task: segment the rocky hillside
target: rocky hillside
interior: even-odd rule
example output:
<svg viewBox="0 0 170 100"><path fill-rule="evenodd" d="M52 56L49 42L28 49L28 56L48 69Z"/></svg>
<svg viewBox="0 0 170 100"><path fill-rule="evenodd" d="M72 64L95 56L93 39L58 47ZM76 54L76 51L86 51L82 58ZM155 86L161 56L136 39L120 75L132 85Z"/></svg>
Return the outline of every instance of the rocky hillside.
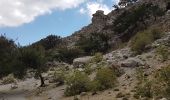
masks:
<svg viewBox="0 0 170 100"><path fill-rule="evenodd" d="M111 40L110 41L112 42L113 46L117 40L124 41L124 40L122 39L127 38L126 42L127 41L137 33L138 31L143 30L147 27L157 26L164 29L164 31L170 31L170 17L169 17L170 15L168 10L169 10L168 6L169 6L168 0L139 0L139 1L126 7L111 11L108 15L104 15L104 12L100 10L95 13L92 18L92 23L87 26L84 27L80 30L72 34L72 35L63 39L66 41L71 45L72 43L72 45L78 40L81 35L85 35L87 36L92 33L103 33L112 36ZM117 32L114 28L114 27L118 28L116 24L124 24L123 22L117 23L115 22L120 19L122 19L119 17L123 16L128 17L132 17L127 13L133 13L134 9L138 9L141 5L146 5L150 3L152 3L152 5L156 5L157 8L159 8L165 12L165 14L156 16L156 20L153 16L152 13L152 11L149 13L147 11L143 13L141 11L141 15L142 14L148 13L148 16L150 17L144 17L143 21L140 19L135 20L137 25L136 26L132 25L127 26L125 30L122 31L117 33ZM131 33L133 33L128 36L129 32ZM145 23L145 28L143 28L144 26ZM129 21L128 23L130 23Z"/></svg>
<svg viewBox="0 0 170 100"><path fill-rule="evenodd" d="M57 36L51 35L27 47L19 47L15 46L14 42L10 41L4 37L0 37L0 46L2 45L1 51L3 55L0 59L0 67L3 71L0 70L0 94L0 100L56 100L170 100L170 22L170 0L139 0L134 2L127 3L125 2L120 2L120 5L114 5L115 10L111 11L108 15L104 15L104 12L100 10L93 14L92 23L69 36L65 38L61 38Z"/></svg>

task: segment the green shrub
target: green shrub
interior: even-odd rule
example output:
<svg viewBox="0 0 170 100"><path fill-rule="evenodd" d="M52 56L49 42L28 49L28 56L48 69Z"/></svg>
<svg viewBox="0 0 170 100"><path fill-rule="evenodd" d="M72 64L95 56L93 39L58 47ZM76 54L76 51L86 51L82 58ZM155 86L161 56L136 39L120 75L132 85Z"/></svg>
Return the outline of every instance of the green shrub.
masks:
<svg viewBox="0 0 170 100"><path fill-rule="evenodd" d="M8 75L9 74L13 72L12 66L13 68L13 63L12 63L16 58L15 59L17 47L13 40L9 39L5 36L1 35L3 36L0 36L0 78L1 78Z"/></svg>
<svg viewBox="0 0 170 100"><path fill-rule="evenodd" d="M139 83L139 84L144 82L147 81L147 78L144 74L144 70L141 68L137 68L136 72L136 76Z"/></svg>
<svg viewBox="0 0 170 100"><path fill-rule="evenodd" d="M151 89L152 96L157 99L157 98L161 98L164 97L169 99L170 97L170 77L169 79L170 71L170 65L166 67L161 68L163 69L157 70L156 71L153 75L152 74L153 78L151 81L152 82Z"/></svg>
<svg viewBox="0 0 170 100"><path fill-rule="evenodd" d="M58 48L56 51L56 52L53 53L53 59L54 59L68 63L72 63L74 59L79 57L83 55L84 54L82 50L77 47L67 48L69 47L60 47L62 48Z"/></svg>
<svg viewBox="0 0 170 100"><path fill-rule="evenodd" d="M20 60L16 59L12 61L12 66L13 72L11 73L13 73L15 78L22 79L23 79L26 74L27 74L26 71L26 69L27 71L26 66L24 66L22 62Z"/></svg>
<svg viewBox="0 0 170 100"><path fill-rule="evenodd" d="M98 85L95 85L99 87L94 87L100 91L101 90L110 89L108 88L113 88L115 85L117 81L116 80L116 75L115 74L111 69L107 68L101 68L103 69L99 69L97 72L95 79L95 81L94 82Z"/></svg>
<svg viewBox="0 0 170 100"><path fill-rule="evenodd" d="M77 41L76 46L80 47L86 54L87 55L92 55L97 52L104 52L108 51L108 50L110 47L108 42L110 38L107 34L99 33L92 33L88 34L88 35L89 36L85 35L80 36L80 39Z"/></svg>
<svg viewBox="0 0 170 100"><path fill-rule="evenodd" d="M116 67L114 64L109 67L117 77L119 77L124 74L124 70L120 68L120 67L116 65Z"/></svg>
<svg viewBox="0 0 170 100"><path fill-rule="evenodd" d="M157 51L157 52L161 57L162 60L165 61L169 59L170 53L170 52L167 46L161 45L163 46L159 46L156 51Z"/></svg>
<svg viewBox="0 0 170 100"><path fill-rule="evenodd" d="M102 53L96 53L92 59L92 62L97 63L101 62L103 60L103 56Z"/></svg>
<svg viewBox="0 0 170 100"><path fill-rule="evenodd" d="M132 39L131 46L131 50L138 54L141 54L144 50L145 52L146 47L145 49L146 46L162 36L161 32L159 31L161 30L155 29L149 29L151 30L146 30L142 32L138 32Z"/></svg>
<svg viewBox="0 0 170 100"><path fill-rule="evenodd" d="M66 80L66 84L67 86L65 91L65 95L67 96L71 96L79 94L82 92L86 92L89 91L89 85L90 81L89 77L85 74L79 71L75 71L72 76L71 74Z"/></svg>
<svg viewBox="0 0 170 100"><path fill-rule="evenodd" d="M138 85L137 85L135 97L145 97L152 98L150 97L159 98L161 97L170 98L170 76L169 78L170 74L170 65L166 67L161 68L163 69L158 70L152 74L150 78L152 79L148 80L148 79L144 77L137 81L140 81Z"/></svg>
<svg viewBox="0 0 170 100"><path fill-rule="evenodd" d="M138 84L137 83L136 90L135 89L136 93L134 96L137 97L147 97L151 98L153 94L152 95L151 87L152 89L151 85L152 87L152 83L150 80L149 82L146 76L145 77L144 70L142 68L138 68L136 72Z"/></svg>
<svg viewBox="0 0 170 100"><path fill-rule="evenodd" d="M90 91L95 93L96 92L101 90L101 85L99 81L98 80L94 80L90 82L90 86L89 87Z"/></svg>
<svg viewBox="0 0 170 100"><path fill-rule="evenodd" d="M61 45L62 41L61 37L59 36L54 35L50 35L46 37L47 38L42 39L39 41L33 44L34 45L41 45L46 49L44 50L48 50L52 49L57 48Z"/></svg>
<svg viewBox="0 0 170 100"><path fill-rule="evenodd" d="M168 65L168 66L161 69L158 74L158 79L159 77L160 81L162 81L168 84L170 83L170 76L169 78L170 74L170 65Z"/></svg>
<svg viewBox="0 0 170 100"><path fill-rule="evenodd" d="M153 92L151 90L152 86L151 88L152 85L151 82L147 81L145 82L144 82L138 86L136 90L136 94L140 96L141 97L146 97L151 98L153 94Z"/></svg>
<svg viewBox="0 0 170 100"><path fill-rule="evenodd" d="M155 78L156 76L155 81L156 81L154 86L157 86L152 88L154 89L152 90L155 90L154 93L155 96L161 96L165 97L170 98L170 76L169 78L170 74L170 65L168 65L168 66L163 68L155 74Z"/></svg>
<svg viewBox="0 0 170 100"><path fill-rule="evenodd" d="M153 16L156 21L156 18L161 16L165 14L165 11L162 9L157 5L153 5L152 3L145 3L143 4L138 6L138 7L128 10L126 10L117 17L113 23L113 26L111 26L116 34L122 34L123 32L123 35L121 39L126 42L134 35L135 35L136 32L140 30L147 29L145 28L149 25L145 22L148 20L153 20Z"/></svg>
<svg viewBox="0 0 170 100"><path fill-rule="evenodd" d="M57 85L63 85L64 83L65 78L65 74L64 71L59 71L61 72L55 71L54 76L53 77L55 82L59 84Z"/></svg>
<svg viewBox="0 0 170 100"><path fill-rule="evenodd" d="M84 69L85 67L84 72L89 75L95 70L92 68L91 69L92 64L91 63L86 65L85 65Z"/></svg>

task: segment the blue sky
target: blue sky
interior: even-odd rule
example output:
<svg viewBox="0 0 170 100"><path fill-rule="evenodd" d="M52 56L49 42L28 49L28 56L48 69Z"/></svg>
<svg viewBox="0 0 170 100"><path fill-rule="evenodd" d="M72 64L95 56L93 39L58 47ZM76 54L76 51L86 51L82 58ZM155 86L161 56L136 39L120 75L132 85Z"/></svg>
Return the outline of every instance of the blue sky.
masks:
<svg viewBox="0 0 170 100"><path fill-rule="evenodd" d="M109 0L60 0L62 1L56 0L47 0L49 1L43 0L36 1L34 0L2 0L1 2L0 0L0 5L3 9L0 10L0 34L4 34L9 38L11 38L21 45L27 45L46 37L47 36L51 34L58 35L64 37L70 35L76 31L80 30L83 26L87 26L91 21L91 16L96 10L101 9L105 11L105 14L109 13L112 9L112 5L117 2L119 1Z"/></svg>

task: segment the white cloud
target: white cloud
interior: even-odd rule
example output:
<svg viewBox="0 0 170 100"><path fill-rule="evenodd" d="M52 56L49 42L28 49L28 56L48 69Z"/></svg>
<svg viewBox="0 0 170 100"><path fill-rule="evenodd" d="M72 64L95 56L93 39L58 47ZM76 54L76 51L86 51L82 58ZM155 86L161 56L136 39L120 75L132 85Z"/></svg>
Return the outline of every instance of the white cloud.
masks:
<svg viewBox="0 0 170 100"><path fill-rule="evenodd" d="M112 8L110 8L106 5L102 3L104 1L102 0L98 0L98 2L89 2L87 3L85 8L81 8L79 12L82 14L86 13L87 13L91 18L93 14L98 10L103 10L104 12L104 14L109 14L107 13L111 12ZM83 13L82 12L83 10Z"/></svg>
<svg viewBox="0 0 170 100"><path fill-rule="evenodd" d="M82 14L85 14L86 12L87 11L83 8L82 8L78 11Z"/></svg>
<svg viewBox="0 0 170 100"><path fill-rule="evenodd" d="M53 9L58 10L63 10L71 8L74 8L78 6L82 3L86 1L87 0L0 0L0 8L1 6L0 13L0 27L14 27L19 26L25 23L29 23L33 21L36 17L47 13L51 13Z"/></svg>

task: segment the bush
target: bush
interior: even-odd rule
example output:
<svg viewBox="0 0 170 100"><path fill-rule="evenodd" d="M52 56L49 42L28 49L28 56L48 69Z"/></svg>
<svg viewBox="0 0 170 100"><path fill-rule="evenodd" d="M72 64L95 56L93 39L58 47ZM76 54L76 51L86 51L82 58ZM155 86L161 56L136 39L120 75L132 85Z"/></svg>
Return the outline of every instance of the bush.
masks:
<svg viewBox="0 0 170 100"><path fill-rule="evenodd" d="M146 21L154 19L152 18L153 16L156 21L156 18L165 14L165 11L158 6L159 5L154 5L151 3L146 3L148 4L143 4L138 6L138 7L128 10L126 10L116 18L114 22L112 27L113 27L114 32L117 34L121 34L121 36L123 32L123 36L121 38L123 42L127 42L133 35L135 35L136 32L140 30L147 29L145 28L149 25L147 25Z"/></svg>
<svg viewBox="0 0 170 100"><path fill-rule="evenodd" d="M79 94L82 92L86 92L89 91L89 85L90 81L89 77L85 74L79 71L76 71L72 74L74 75L69 76L66 80L66 84L67 86L65 91L65 95L67 96L71 96Z"/></svg>
<svg viewBox="0 0 170 100"><path fill-rule="evenodd" d="M33 44L34 45L41 45L46 49L44 50L48 50L52 49L57 48L61 45L62 41L61 37L59 36L54 35L50 35L46 37L47 38L42 39L39 41Z"/></svg>
<svg viewBox="0 0 170 100"><path fill-rule="evenodd" d="M27 74L26 71L27 70L26 67L20 60L16 59L11 62L12 64L12 68L13 72L11 73L13 73L15 78L22 79L23 79L26 74Z"/></svg>
<svg viewBox="0 0 170 100"><path fill-rule="evenodd" d="M108 43L108 42L110 38L107 34L99 33L91 33L87 36L83 36L83 34L78 41L77 40L76 46L80 47L87 55L91 55L97 52L106 52L110 47Z"/></svg>
<svg viewBox="0 0 170 100"><path fill-rule="evenodd" d="M88 64L86 64L84 68L85 68L84 71L86 74L90 75L94 70L91 66L93 65L90 63Z"/></svg>
<svg viewBox="0 0 170 100"><path fill-rule="evenodd" d="M137 75L138 84L135 91L136 91L136 92L135 96L138 97L147 97L151 98L152 96L153 95L151 90L152 86L152 82L150 80L149 82L146 76L145 77L144 70L142 68L138 68L140 69L137 69L136 75Z"/></svg>
<svg viewBox="0 0 170 100"><path fill-rule="evenodd" d="M140 81L136 89L136 94L133 96L138 97L146 97L150 98L152 97L157 98L161 97L170 98L170 76L169 78L170 74L170 65L166 67L161 68L163 69L158 70L149 78L151 78L150 82L147 78L143 77L143 79L141 76L140 80L137 81ZM140 73L139 75L141 75Z"/></svg>
<svg viewBox="0 0 170 100"><path fill-rule="evenodd" d="M107 68L103 68L98 70L93 84L95 83L97 87L93 87L95 88L94 91L96 89L100 91L103 90L110 89L108 88L113 88L114 87L116 82L117 82L116 79L116 75L115 74L111 69Z"/></svg>
<svg viewBox="0 0 170 100"><path fill-rule="evenodd" d="M94 92L101 91L101 85L99 81L98 80L94 80L90 82L90 86L89 87L90 91L96 93Z"/></svg>
<svg viewBox="0 0 170 100"><path fill-rule="evenodd" d="M101 62L103 60L103 56L102 53L96 53L92 59L92 62L97 63Z"/></svg>
<svg viewBox="0 0 170 100"><path fill-rule="evenodd" d="M170 65L168 65L168 66L161 69L158 74L158 79L159 77L160 81L162 81L168 84L169 82L170 84L170 76L169 78L170 74Z"/></svg>
<svg viewBox="0 0 170 100"><path fill-rule="evenodd" d="M63 85L64 83L65 77L65 73L62 71L59 72L55 71L54 74L53 79L57 84L58 85Z"/></svg>
<svg viewBox="0 0 170 100"><path fill-rule="evenodd" d="M136 90L136 94L140 96L141 97L147 97L151 98L153 94L151 90L152 86L151 88L152 85L151 82L147 81L143 83L138 86Z"/></svg>
<svg viewBox="0 0 170 100"><path fill-rule="evenodd" d="M170 65L168 65L168 66L163 68L155 74L155 82L153 86L153 90L154 96L156 96L170 98L170 76L169 78L170 74Z"/></svg>
<svg viewBox="0 0 170 100"><path fill-rule="evenodd" d="M167 46L161 45L163 46L159 46L156 51L157 51L157 53L162 57L160 58L164 61L168 60L169 56L170 56L170 52Z"/></svg>
<svg viewBox="0 0 170 100"><path fill-rule="evenodd" d="M37 46L33 47L26 47L20 48L20 54L19 59L23 64L25 66L28 68L39 69L37 70L43 69L45 62L46 61L44 57L45 57L45 52L43 47L41 46Z"/></svg>
<svg viewBox="0 0 170 100"><path fill-rule="evenodd" d="M84 54L82 50L77 47L70 48L66 47L61 47L63 48L59 48L55 51L57 52L53 54L54 56L53 57L54 59L68 63L72 63L74 59L83 55Z"/></svg>
<svg viewBox="0 0 170 100"><path fill-rule="evenodd" d="M6 84L15 83L16 81L16 79L15 79L13 74L12 74L8 75L8 76L3 78L2 80L2 84Z"/></svg>
<svg viewBox="0 0 170 100"><path fill-rule="evenodd" d="M139 83L139 84L144 82L147 81L147 78L144 74L144 70L142 68L138 68L136 71L136 76Z"/></svg>
<svg viewBox="0 0 170 100"><path fill-rule="evenodd" d="M151 30L146 30L142 32L138 32L132 39L131 46L131 50L138 54L141 54L144 50L145 52L146 47L145 49L146 46L162 36L160 30L156 29L149 29Z"/></svg>
<svg viewBox="0 0 170 100"><path fill-rule="evenodd" d="M0 36L0 78L1 78L8 75L9 74L13 72L12 68L13 66L13 60L15 60L15 56L17 47L13 40L9 39L4 36Z"/></svg>
<svg viewBox="0 0 170 100"><path fill-rule="evenodd" d="M117 77L119 77L124 74L124 70L120 68L120 67L116 65L116 67L114 64L109 67Z"/></svg>

